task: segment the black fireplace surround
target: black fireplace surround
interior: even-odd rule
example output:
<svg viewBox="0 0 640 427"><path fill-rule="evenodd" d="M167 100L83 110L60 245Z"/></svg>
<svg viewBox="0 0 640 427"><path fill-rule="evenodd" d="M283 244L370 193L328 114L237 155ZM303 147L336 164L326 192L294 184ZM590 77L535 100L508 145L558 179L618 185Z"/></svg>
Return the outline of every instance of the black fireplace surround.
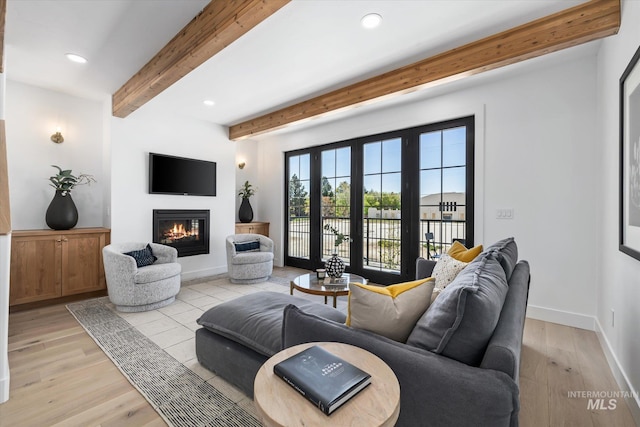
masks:
<svg viewBox="0 0 640 427"><path fill-rule="evenodd" d="M178 253L178 257L190 256L209 253L209 230L210 210L153 210L153 242L173 247L177 249Z"/></svg>

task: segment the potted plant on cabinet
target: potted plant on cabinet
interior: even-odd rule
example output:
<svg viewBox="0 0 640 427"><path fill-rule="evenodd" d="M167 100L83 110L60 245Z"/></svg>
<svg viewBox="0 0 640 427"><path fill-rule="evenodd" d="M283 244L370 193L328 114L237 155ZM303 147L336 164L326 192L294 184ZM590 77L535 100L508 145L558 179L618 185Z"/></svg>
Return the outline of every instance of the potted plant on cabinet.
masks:
<svg viewBox="0 0 640 427"><path fill-rule="evenodd" d="M245 223L250 223L253 219L253 211L249 201L249 198L255 194L255 190L249 181L245 181L244 185L239 189L238 194L242 199L242 201L239 210L239 218L240 222Z"/></svg>
<svg viewBox="0 0 640 427"><path fill-rule="evenodd" d="M72 170L65 170L55 165L51 165L58 170L57 174L49 178L50 185L55 188L55 195L46 212L45 220L48 226L55 230L67 230L72 228L77 224L78 218L78 212L70 193L72 189L79 185L90 184L93 182L97 182L92 175L82 174L76 176L72 174Z"/></svg>

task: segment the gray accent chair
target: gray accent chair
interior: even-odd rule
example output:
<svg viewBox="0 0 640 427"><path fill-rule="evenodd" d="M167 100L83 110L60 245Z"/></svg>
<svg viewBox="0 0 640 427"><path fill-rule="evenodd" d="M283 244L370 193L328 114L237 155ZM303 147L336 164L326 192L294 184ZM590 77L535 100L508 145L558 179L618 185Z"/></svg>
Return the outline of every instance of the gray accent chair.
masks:
<svg viewBox="0 0 640 427"><path fill-rule="evenodd" d="M269 238L265 236L257 234L235 234L226 237L226 247L228 271L229 278L232 283L245 284L250 284L264 282L271 276L273 270L274 246L274 242ZM252 251L238 252L236 249L236 243L241 244L255 241L259 241L259 251Z"/></svg>
<svg viewBox="0 0 640 427"><path fill-rule="evenodd" d="M109 299L115 306L118 311L127 312L138 312L156 309L172 303L180 290L181 278L181 266L177 261L177 252L175 248L160 244L150 243L154 256L158 257L154 264L138 268L134 258L123 253L144 249L147 243L129 243L109 244L103 248L103 259Z"/></svg>

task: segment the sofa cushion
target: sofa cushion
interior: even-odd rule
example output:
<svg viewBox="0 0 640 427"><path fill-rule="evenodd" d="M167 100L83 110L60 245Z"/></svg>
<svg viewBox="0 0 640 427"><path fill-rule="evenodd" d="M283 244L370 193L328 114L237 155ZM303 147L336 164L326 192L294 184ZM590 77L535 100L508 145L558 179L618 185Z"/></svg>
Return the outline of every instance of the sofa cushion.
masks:
<svg viewBox="0 0 640 427"><path fill-rule="evenodd" d="M139 268L134 276L134 283L138 284L142 284L154 282L161 280L166 279L180 275L181 271L181 265L178 263L164 263L160 264L155 264Z"/></svg>
<svg viewBox="0 0 640 427"><path fill-rule="evenodd" d="M357 283L350 283L347 325L352 327L370 331L400 342L405 342L416 322L429 306L435 282L433 278L428 278L410 282L387 286L364 285Z"/></svg>
<svg viewBox="0 0 640 427"><path fill-rule="evenodd" d="M505 272L507 281L509 281L518 259L518 253L517 246L513 237L509 237L499 241L488 247L485 252L489 253L492 252L496 253L497 259Z"/></svg>
<svg viewBox="0 0 640 427"><path fill-rule="evenodd" d="M435 279L435 290L441 291L454 280L457 276L468 264L468 262L463 262L458 260L447 254L443 254L436 263L431 276Z"/></svg>
<svg viewBox="0 0 640 427"><path fill-rule="evenodd" d="M448 255L454 258L459 261L467 263L471 262L475 258L483 251L483 245L478 245L472 248L468 249L462 244L458 241L454 241L451 247L447 252Z"/></svg>
<svg viewBox="0 0 640 427"><path fill-rule="evenodd" d="M231 264L237 265L254 264L264 262L268 262L273 260L273 252L241 252L232 257Z"/></svg>
<svg viewBox="0 0 640 427"><path fill-rule="evenodd" d="M136 262L138 268L150 265L154 263L157 259L157 257L153 255L153 252L151 247L148 243L147 246L140 250L136 250L125 253L123 255L131 256Z"/></svg>
<svg viewBox="0 0 640 427"><path fill-rule="evenodd" d="M470 265L460 273L452 283L444 289L430 307L418 321L407 341L408 345L423 348L473 366L478 366L482 359L483 354L497 324L508 289L505 273L495 254L491 253Z"/></svg>
<svg viewBox="0 0 640 427"><path fill-rule="evenodd" d="M338 322L344 322L346 317L343 313L329 306L312 302L303 298L292 296L277 292L258 292L237 298L215 306L208 310L197 320L198 324L211 331L248 347L259 353L269 357L282 349L282 330L283 310L285 306L292 304L309 313Z"/></svg>

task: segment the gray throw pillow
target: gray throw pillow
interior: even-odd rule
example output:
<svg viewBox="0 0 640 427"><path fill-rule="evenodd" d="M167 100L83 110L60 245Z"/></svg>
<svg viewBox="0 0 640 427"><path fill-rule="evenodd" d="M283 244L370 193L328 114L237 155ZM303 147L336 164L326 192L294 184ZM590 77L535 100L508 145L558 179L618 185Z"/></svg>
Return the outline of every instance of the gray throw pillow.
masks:
<svg viewBox="0 0 640 427"><path fill-rule="evenodd" d="M417 323L406 342L409 345L431 351L473 366L479 366L488 343L497 324L508 289L505 273L494 253L489 253L479 262L470 264L444 289Z"/></svg>
<svg viewBox="0 0 640 427"><path fill-rule="evenodd" d="M508 237L497 242L485 249L486 253L494 252L497 254L497 258L505 273L507 281L509 281L518 259L518 251L517 246L513 237Z"/></svg>

